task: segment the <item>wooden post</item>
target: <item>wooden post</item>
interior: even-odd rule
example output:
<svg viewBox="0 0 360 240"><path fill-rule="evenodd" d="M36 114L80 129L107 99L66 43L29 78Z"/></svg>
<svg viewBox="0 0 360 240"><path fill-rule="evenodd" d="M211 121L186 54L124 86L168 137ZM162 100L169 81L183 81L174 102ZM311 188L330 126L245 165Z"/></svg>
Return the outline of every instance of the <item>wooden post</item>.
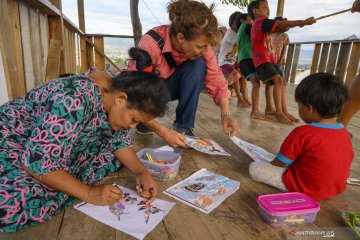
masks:
<svg viewBox="0 0 360 240"><path fill-rule="evenodd" d="M329 73L333 74L335 69L335 66L338 54L339 48L340 43L332 43L331 46L330 52L326 69L326 72Z"/></svg>
<svg viewBox="0 0 360 240"><path fill-rule="evenodd" d="M276 17L277 16L283 16L284 4L285 0L278 0L277 11Z"/></svg>
<svg viewBox="0 0 360 240"><path fill-rule="evenodd" d="M13 99L12 87L11 85L9 69L7 63L6 54L3 42L2 36L0 33L0 81L5 83L0 85L6 85L6 89L7 95L5 96L1 96L1 98L3 102L0 102L0 104L2 104L7 101L11 99ZM1 79L5 77L4 81Z"/></svg>
<svg viewBox="0 0 360 240"><path fill-rule="evenodd" d="M88 55L87 46L88 46L85 39L84 38L80 38L80 46L81 64L81 72L84 72L90 67L88 63ZM84 4L84 0L79 0L77 1L78 5L78 9L79 25L80 30L86 33L85 26L85 21Z"/></svg>
<svg viewBox="0 0 360 240"><path fill-rule="evenodd" d="M360 55L360 42L354 42L352 48L351 55L349 61L349 66L347 70L346 76L345 85L349 87L351 84L354 78L357 73L359 67Z"/></svg>
<svg viewBox="0 0 360 240"><path fill-rule="evenodd" d="M314 52L312 62L310 73L311 74L316 73L317 71L318 66L319 62L319 59L321 47L321 43L319 44L315 44Z"/></svg>
<svg viewBox="0 0 360 240"><path fill-rule="evenodd" d="M300 44L296 44L295 47L294 56L291 68L290 79L290 83L295 83L295 81L297 70L297 66L299 58L301 47L301 45Z"/></svg>
<svg viewBox="0 0 360 240"><path fill-rule="evenodd" d="M133 29L134 41L134 45L137 46L139 41L140 41L140 36L142 36L142 27L141 22L139 17L138 8L139 0L130 0L130 12L132 25Z"/></svg>

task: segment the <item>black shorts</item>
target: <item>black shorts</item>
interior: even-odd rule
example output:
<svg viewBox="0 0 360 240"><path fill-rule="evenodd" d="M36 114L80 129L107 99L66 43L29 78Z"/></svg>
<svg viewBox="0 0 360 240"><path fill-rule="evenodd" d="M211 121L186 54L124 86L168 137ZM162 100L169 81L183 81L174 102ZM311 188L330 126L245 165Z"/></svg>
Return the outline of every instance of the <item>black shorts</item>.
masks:
<svg viewBox="0 0 360 240"><path fill-rule="evenodd" d="M276 75L280 75L281 77L281 72L279 68L275 65L269 62L267 62L260 65L260 66L256 68L256 70L259 80L264 84L269 84L273 85L274 83L273 79Z"/></svg>
<svg viewBox="0 0 360 240"><path fill-rule="evenodd" d="M240 71L243 76L248 80L254 75L256 75L256 71L252 60L251 58L247 58L242 60L239 62Z"/></svg>

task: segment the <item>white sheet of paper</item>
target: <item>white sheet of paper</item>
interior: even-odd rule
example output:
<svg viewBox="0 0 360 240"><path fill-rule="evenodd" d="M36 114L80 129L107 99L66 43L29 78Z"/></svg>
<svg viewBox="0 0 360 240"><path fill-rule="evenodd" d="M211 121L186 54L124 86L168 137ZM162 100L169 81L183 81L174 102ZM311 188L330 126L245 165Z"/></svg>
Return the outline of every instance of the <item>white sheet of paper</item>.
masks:
<svg viewBox="0 0 360 240"><path fill-rule="evenodd" d="M160 209L162 209L158 212L150 215L146 224L145 215L145 210L139 210L138 202L145 200L147 200L141 197L134 191L124 187L116 185L124 191L124 193L129 193L133 201L129 201L128 203L124 202L125 209L123 210L124 214L122 214L119 221L117 216L110 211L109 206L97 206L87 203L82 202L74 206L74 208L82 212L96 220L135 237L139 239L143 239L146 235L156 227L168 213L175 204L174 202L164 201L166 200L156 199L151 205Z"/></svg>
<svg viewBox="0 0 360 240"><path fill-rule="evenodd" d="M275 157L275 155L271 153L268 152L262 148L242 140L234 136L229 138L239 147L249 156L255 161L260 162L272 162Z"/></svg>
<svg viewBox="0 0 360 240"><path fill-rule="evenodd" d="M163 193L176 199L182 202L203 212L208 214L220 204L228 197L236 191L240 186L240 182L232 180L224 176L213 173L204 168L201 169L182 181L163 191Z"/></svg>
<svg viewBox="0 0 360 240"><path fill-rule="evenodd" d="M186 144L192 148L196 150L207 154L214 155L218 155L231 156L230 154L225 151L222 147L214 141L210 139L200 138L194 138L186 137Z"/></svg>
<svg viewBox="0 0 360 240"><path fill-rule="evenodd" d="M164 151L174 152L174 148L171 147L167 145L164 145L164 146L157 148L157 150Z"/></svg>

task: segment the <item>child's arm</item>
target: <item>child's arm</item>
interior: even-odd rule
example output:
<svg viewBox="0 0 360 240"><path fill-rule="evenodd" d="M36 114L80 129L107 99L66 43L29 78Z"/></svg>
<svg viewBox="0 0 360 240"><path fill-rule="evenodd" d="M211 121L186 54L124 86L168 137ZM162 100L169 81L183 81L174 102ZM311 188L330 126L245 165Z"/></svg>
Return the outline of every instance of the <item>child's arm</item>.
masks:
<svg viewBox="0 0 360 240"><path fill-rule="evenodd" d="M297 27L297 26L302 27L306 25L311 25L317 21L313 18L315 17L311 17L304 20L286 21L278 21L278 22L274 31L275 32L285 32L289 30L290 28Z"/></svg>
<svg viewBox="0 0 360 240"><path fill-rule="evenodd" d="M270 162L270 163L275 166L280 167L287 167L287 164L286 164L278 159L276 156L272 162Z"/></svg>

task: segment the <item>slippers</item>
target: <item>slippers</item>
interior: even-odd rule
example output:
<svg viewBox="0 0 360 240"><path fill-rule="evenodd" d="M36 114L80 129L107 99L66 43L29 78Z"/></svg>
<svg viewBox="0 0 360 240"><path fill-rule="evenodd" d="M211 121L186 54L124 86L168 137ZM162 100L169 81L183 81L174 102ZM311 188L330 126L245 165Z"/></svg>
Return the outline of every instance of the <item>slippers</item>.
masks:
<svg viewBox="0 0 360 240"><path fill-rule="evenodd" d="M342 212L342 217L346 225L351 228L351 229L355 235L359 238L360 238L360 213L345 211Z"/></svg>
<svg viewBox="0 0 360 240"><path fill-rule="evenodd" d="M360 185L360 180L358 179L352 178L348 178L346 181L347 184L352 185Z"/></svg>

